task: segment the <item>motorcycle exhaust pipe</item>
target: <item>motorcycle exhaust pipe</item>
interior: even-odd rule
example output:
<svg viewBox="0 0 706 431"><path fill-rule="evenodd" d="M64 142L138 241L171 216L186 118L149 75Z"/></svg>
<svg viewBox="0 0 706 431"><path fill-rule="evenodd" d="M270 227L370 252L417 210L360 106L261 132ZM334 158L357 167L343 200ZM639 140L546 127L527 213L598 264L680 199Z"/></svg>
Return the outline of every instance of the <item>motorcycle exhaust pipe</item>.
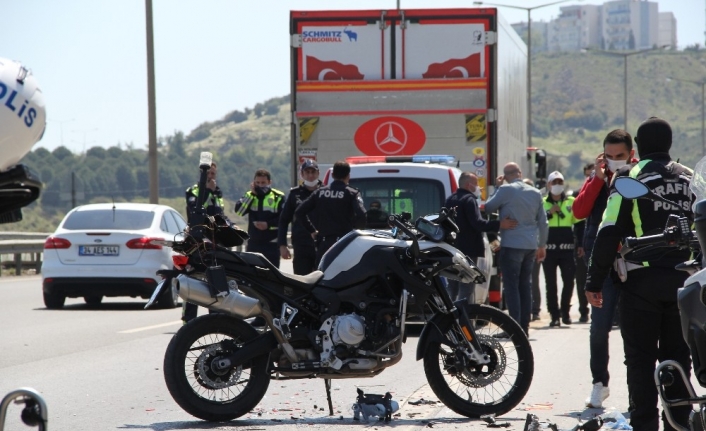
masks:
<svg viewBox="0 0 706 431"><path fill-rule="evenodd" d="M213 298L209 286L206 282L189 277L183 274L179 274L175 279L179 284L178 295L185 301L212 309L230 314L243 319L256 316L262 314L262 310L259 300L246 296L234 289L229 289L228 295Z"/></svg>

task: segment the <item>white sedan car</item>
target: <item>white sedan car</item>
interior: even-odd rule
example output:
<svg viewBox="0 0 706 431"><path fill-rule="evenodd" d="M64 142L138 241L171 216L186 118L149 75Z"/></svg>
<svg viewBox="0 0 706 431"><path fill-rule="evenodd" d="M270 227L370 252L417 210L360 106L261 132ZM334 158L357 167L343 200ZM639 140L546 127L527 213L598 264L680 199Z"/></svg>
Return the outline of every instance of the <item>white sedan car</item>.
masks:
<svg viewBox="0 0 706 431"><path fill-rule="evenodd" d="M62 221L59 227L46 241L44 247L44 260L42 265L44 302L47 308L58 309L63 307L66 297L83 297L87 305L99 305L104 296L124 296L149 298L161 278L155 272L161 269L173 269L172 249L151 243L155 240L171 240L185 229L186 223L180 214L172 208L164 205L125 203L106 203L80 206L70 211ZM159 299L159 304L165 308L178 306L177 292L173 289Z"/></svg>

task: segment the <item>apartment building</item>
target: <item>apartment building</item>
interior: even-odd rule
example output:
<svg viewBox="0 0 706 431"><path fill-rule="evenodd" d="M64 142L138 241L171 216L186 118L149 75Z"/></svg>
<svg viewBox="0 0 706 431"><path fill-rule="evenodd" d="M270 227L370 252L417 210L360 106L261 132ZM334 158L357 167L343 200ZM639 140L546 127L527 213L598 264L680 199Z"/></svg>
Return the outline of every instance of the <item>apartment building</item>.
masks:
<svg viewBox="0 0 706 431"><path fill-rule="evenodd" d="M658 2L643 0L612 0L600 5L572 5L560 7L560 15L549 22L532 22L532 32L535 36L532 41L532 51L576 51L588 47L606 50L634 50L647 49L657 46L667 46L677 47L677 37L676 20L671 12L658 12ZM527 22L512 24L518 33L523 36L527 33Z"/></svg>
<svg viewBox="0 0 706 431"><path fill-rule="evenodd" d="M561 12L558 17L551 21L548 27L548 41L547 46L549 51L577 51L583 48L588 47L601 48L601 6L597 5L572 5L559 8Z"/></svg>
<svg viewBox="0 0 706 431"><path fill-rule="evenodd" d="M659 12L659 25L658 46L669 46L673 48L677 48L677 33L676 20L672 12Z"/></svg>

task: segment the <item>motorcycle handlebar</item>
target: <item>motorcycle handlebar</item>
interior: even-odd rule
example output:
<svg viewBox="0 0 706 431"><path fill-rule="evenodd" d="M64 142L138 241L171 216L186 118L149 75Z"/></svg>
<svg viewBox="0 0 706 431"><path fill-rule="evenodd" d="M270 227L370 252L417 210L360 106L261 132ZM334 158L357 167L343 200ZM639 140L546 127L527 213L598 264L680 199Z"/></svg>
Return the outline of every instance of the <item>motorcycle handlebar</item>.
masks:
<svg viewBox="0 0 706 431"><path fill-rule="evenodd" d="M638 238L634 237L627 237L625 240L625 246L632 248L650 245L661 244L668 245L668 242L664 234L654 235L646 236Z"/></svg>
<svg viewBox="0 0 706 431"><path fill-rule="evenodd" d="M406 221L399 216L394 214L391 214L388 219L389 223L403 231L412 241L412 245L408 247L407 252L408 256L416 259L419 255L420 251L417 236L411 231L409 226Z"/></svg>

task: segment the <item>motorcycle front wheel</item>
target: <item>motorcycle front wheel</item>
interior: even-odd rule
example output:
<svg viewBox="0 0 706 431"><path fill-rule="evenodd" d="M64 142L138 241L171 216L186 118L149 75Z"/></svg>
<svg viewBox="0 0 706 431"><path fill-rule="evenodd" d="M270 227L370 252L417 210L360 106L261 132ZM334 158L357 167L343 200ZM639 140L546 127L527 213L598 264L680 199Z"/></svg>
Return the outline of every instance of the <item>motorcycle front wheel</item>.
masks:
<svg viewBox="0 0 706 431"><path fill-rule="evenodd" d="M490 363L481 365L472 364L465 355L467 347L464 336L459 326L453 318L449 317L439 322L438 326L444 337L454 348L432 341L426 347L424 358L424 369L429 384L433 391L445 405L458 414L473 418L478 418L483 415L503 415L519 404L529 389L533 377L534 365L533 355L529 341L521 327L508 315L494 307L476 304L467 304L466 309L484 353L490 357Z"/></svg>
<svg viewBox="0 0 706 431"><path fill-rule="evenodd" d="M165 354L164 365L164 376L169 392L180 407L193 416L208 421L228 421L246 414L256 406L266 393L270 380L267 371L268 355L257 357L245 364L224 371L215 366L215 362L240 348L245 342L258 336L257 331L248 323L224 314L210 314L196 318L180 329L170 342Z"/></svg>

